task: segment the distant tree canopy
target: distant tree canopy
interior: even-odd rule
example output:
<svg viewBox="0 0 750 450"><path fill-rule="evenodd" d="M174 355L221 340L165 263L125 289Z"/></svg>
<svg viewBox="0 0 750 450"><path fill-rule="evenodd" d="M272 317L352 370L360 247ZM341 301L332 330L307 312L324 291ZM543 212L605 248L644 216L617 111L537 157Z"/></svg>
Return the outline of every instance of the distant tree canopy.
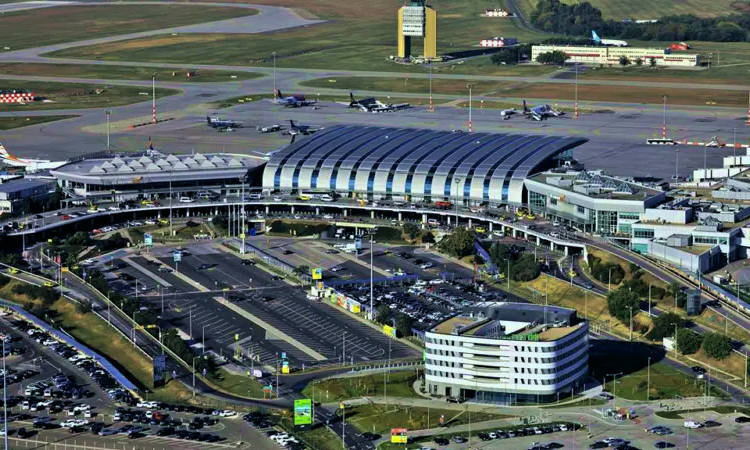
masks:
<svg viewBox="0 0 750 450"><path fill-rule="evenodd" d="M570 56L566 55L563 51L557 50L552 50L554 51L541 53L537 56L536 61L542 64L563 65L567 59L570 59Z"/></svg>
<svg viewBox="0 0 750 450"><path fill-rule="evenodd" d="M568 4L563 3L559 0L539 0L535 11L530 15L531 23L536 27L545 31L563 34L570 36L581 36L590 37L593 29L600 35L612 38L667 41L690 41L739 42L748 41L748 30L750 30L750 14L739 14L717 18L700 18L690 15L680 15L660 17L657 23L634 23L603 19L601 11L587 2Z"/></svg>

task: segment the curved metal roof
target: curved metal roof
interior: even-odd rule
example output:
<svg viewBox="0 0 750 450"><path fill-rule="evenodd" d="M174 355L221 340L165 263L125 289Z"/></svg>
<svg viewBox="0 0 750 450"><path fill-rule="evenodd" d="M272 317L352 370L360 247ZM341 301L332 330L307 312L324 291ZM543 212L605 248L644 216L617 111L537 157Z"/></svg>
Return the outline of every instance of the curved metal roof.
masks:
<svg viewBox="0 0 750 450"><path fill-rule="evenodd" d="M477 185L489 185L492 180L520 180L532 175L538 166L557 154L587 142L585 138L557 136L527 135L511 133L464 133L418 129L336 125L300 140L275 153L267 164L264 173L264 188L285 190L292 189L334 189L348 184L336 179L344 176L349 182L350 190L410 194L414 180L416 194L443 196L444 189L449 190L450 178L459 177L465 180L467 186L471 184L470 179L482 179ZM400 187L395 185L394 176L397 181L403 179L405 184ZM384 186L383 172L387 174L388 188ZM440 185L431 186L434 178Z"/></svg>

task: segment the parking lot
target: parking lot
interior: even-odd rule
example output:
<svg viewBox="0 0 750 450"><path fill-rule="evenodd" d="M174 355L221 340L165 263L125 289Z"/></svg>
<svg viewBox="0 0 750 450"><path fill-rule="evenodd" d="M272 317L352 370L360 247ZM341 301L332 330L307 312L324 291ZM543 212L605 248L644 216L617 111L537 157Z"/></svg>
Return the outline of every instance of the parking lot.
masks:
<svg viewBox="0 0 750 450"><path fill-rule="evenodd" d="M316 359L266 330L262 326L222 305L215 298L229 299L232 303L332 361L370 361L387 357L388 338L382 334L327 305L309 301L301 288L294 287L250 263L243 265L241 259L217 249L211 244L193 244L186 248L181 261L175 265L172 248L158 248L141 255L115 262L116 267L126 266L111 272L108 277L113 286L126 284L134 296L135 281L122 281L123 273L138 280L139 299L149 304L159 314L164 306L163 318L182 331L186 338L192 336L192 345L200 352L205 338L205 348L220 355L231 355L237 342L244 355L269 366L274 366L282 352L293 366L316 364ZM408 347L394 342L391 355L395 358L413 353ZM316 252L328 257L332 266L339 263L338 255L325 253L325 247ZM187 281L183 277L211 291L206 292ZM161 265L149 261L158 260Z"/></svg>

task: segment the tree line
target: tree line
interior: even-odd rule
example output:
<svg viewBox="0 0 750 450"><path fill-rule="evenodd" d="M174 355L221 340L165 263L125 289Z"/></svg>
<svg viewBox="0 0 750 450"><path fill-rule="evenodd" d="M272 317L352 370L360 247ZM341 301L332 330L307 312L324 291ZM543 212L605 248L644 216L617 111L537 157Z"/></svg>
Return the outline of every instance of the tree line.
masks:
<svg viewBox="0 0 750 450"><path fill-rule="evenodd" d="M563 3L559 0L540 0L530 17L531 23L541 30L573 36L591 37L591 30L596 30L599 35L613 38L664 41L689 41L740 42L748 41L748 30L750 30L750 14L738 14L716 18L699 18L692 15L678 15L661 17L656 23L640 23L605 20L600 10L587 2L568 4Z"/></svg>

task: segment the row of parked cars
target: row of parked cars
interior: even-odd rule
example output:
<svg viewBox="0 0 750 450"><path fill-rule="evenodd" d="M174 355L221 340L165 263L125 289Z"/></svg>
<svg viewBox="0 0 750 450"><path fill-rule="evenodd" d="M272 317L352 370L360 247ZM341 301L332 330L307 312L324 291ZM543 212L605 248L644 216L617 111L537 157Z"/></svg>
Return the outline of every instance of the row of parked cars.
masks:
<svg viewBox="0 0 750 450"><path fill-rule="evenodd" d="M573 431L581 429L582 425L575 423L559 423L542 426L533 426L510 429L503 429L492 432L483 432L478 434L479 438L484 441L489 441L497 439L509 439L517 437L549 434L562 431ZM450 444L450 440L445 437L437 437L433 440L437 446L444 446ZM452 437L453 442L459 444L465 443L469 440L460 434ZM551 443L552 447L538 447L541 448L560 448L561 444Z"/></svg>
<svg viewBox="0 0 750 450"><path fill-rule="evenodd" d="M67 360L71 364L75 366L82 372L88 375L93 383L106 392L112 400L125 403L134 402L131 394L120 386L118 382L96 362L70 345L59 341L49 334L30 323L22 320L14 320L9 323L18 330L25 333L38 342ZM90 397L94 394L76 383L73 378L59 373L53 380L54 385L36 385L26 389L25 395L35 397L41 397L57 399L74 399Z"/></svg>

